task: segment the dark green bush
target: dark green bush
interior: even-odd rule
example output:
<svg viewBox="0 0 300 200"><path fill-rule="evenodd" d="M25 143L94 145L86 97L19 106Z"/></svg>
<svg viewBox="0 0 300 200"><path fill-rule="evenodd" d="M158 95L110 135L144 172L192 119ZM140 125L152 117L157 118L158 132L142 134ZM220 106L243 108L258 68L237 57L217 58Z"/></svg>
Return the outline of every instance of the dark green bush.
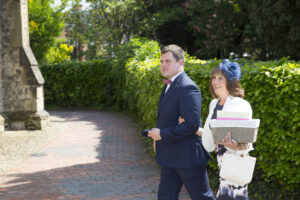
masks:
<svg viewBox="0 0 300 200"><path fill-rule="evenodd" d="M43 65L40 67L42 72L45 79L44 92L45 90L45 105L55 105L59 107L65 107L69 108L74 107L95 107L107 104L113 91L111 90L114 84L114 80L109 77L111 73L111 61L103 59L99 60L81 63L77 62L64 63L51 65Z"/></svg>

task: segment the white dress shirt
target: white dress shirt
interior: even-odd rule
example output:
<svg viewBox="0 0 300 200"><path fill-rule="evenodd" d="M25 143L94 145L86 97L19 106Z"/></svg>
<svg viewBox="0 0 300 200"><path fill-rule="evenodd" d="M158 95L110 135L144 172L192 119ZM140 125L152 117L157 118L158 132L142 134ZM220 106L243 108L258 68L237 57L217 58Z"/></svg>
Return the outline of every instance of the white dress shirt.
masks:
<svg viewBox="0 0 300 200"><path fill-rule="evenodd" d="M173 83L174 81L178 76L184 72L184 70L178 73L170 79ZM166 93L170 86L171 85L167 85L167 89L166 87L165 93Z"/></svg>

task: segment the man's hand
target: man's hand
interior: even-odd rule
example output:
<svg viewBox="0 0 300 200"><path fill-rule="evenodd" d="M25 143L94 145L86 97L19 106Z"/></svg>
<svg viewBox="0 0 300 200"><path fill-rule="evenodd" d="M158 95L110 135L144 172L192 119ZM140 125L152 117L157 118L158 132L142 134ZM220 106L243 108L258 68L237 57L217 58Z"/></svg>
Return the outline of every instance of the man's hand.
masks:
<svg viewBox="0 0 300 200"><path fill-rule="evenodd" d="M161 140L162 139L160 135L160 129L156 128L152 128L152 129L148 131L148 137L151 137L153 140L158 141L156 140Z"/></svg>

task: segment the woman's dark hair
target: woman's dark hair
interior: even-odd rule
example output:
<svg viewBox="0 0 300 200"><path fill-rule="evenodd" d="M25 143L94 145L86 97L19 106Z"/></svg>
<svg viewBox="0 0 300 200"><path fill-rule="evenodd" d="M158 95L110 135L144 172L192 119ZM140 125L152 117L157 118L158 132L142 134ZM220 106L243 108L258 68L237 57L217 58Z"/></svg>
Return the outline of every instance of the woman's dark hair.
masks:
<svg viewBox="0 0 300 200"><path fill-rule="evenodd" d="M221 74L224 78L225 76L226 83L226 87L230 95L235 97L239 97L243 98L244 96L244 90L241 86L239 81L235 79L229 81L225 74L222 70L220 70L219 66L215 66L212 71L209 85L210 93L213 98L217 98L218 97L214 91L212 84L212 81L213 75L217 74Z"/></svg>

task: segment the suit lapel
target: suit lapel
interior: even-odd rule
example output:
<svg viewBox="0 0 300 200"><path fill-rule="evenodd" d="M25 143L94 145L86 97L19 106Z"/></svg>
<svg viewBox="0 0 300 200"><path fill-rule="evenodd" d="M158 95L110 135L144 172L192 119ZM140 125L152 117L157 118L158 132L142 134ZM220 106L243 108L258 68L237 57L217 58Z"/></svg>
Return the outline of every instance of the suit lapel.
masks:
<svg viewBox="0 0 300 200"><path fill-rule="evenodd" d="M160 96L159 103L159 107L165 94L166 89L167 85L165 85Z"/></svg>
<svg viewBox="0 0 300 200"><path fill-rule="evenodd" d="M171 85L166 93L165 94L166 86L164 88L161 96L160 99L159 103L157 116L158 116L160 112L163 105L169 99L174 91L176 91L176 89L177 85L181 83L181 80L185 73L184 71L183 73L178 76Z"/></svg>

